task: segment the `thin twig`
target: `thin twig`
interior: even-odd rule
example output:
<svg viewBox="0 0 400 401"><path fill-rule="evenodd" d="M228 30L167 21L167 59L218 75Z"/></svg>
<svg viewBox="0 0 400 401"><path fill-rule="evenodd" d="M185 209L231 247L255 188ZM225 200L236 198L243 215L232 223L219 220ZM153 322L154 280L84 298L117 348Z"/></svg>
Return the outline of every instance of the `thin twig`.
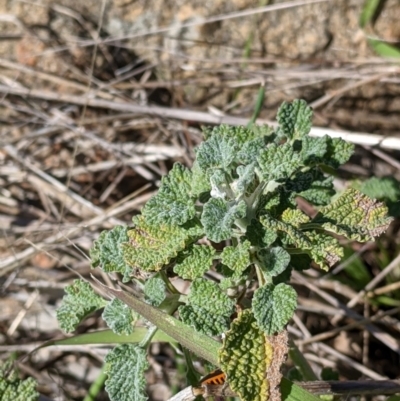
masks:
<svg viewBox="0 0 400 401"><path fill-rule="evenodd" d="M110 101L99 99L87 99L87 106L97 108L101 108L115 111L154 115L166 118L173 118L181 120L195 121L210 124L227 124L237 126L246 126L249 119L230 116L216 116L209 113L177 108L169 108L158 106L147 106L137 105L119 101ZM310 130L310 135L319 137L327 135L333 138L341 138L352 143L379 147L400 150L400 138L371 134L360 132L352 132L341 130L333 130L328 128L314 127ZM21 88L15 88L4 85L0 85L0 92L10 95L16 95L66 103L79 105L83 106L86 102L82 97L38 90ZM267 124L273 126L277 123L266 120L257 119L256 124Z"/></svg>

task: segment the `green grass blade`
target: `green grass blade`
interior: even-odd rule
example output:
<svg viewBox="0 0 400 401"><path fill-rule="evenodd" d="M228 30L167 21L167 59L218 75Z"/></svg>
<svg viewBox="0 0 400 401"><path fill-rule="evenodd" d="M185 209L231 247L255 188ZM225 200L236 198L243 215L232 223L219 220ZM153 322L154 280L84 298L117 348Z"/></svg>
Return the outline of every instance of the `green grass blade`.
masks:
<svg viewBox="0 0 400 401"><path fill-rule="evenodd" d="M360 15L359 24L361 28L363 28L367 25L372 22L375 16L375 14L380 4L381 0L366 0L363 7Z"/></svg>
<svg viewBox="0 0 400 401"><path fill-rule="evenodd" d="M281 389L281 396L282 401L320 401L322 399L310 393L294 383L285 378L283 378L280 385Z"/></svg>
<svg viewBox="0 0 400 401"><path fill-rule="evenodd" d="M400 49L397 48L382 41L375 39L369 39L369 43L373 48L376 53L381 56L387 58L400 58Z"/></svg>
<svg viewBox="0 0 400 401"><path fill-rule="evenodd" d="M104 365L99 375L96 379L91 385L83 401L95 401L96 398L104 386L104 384L107 378L107 376L104 372Z"/></svg>
<svg viewBox="0 0 400 401"><path fill-rule="evenodd" d="M248 124L247 123L247 127L251 127L255 122L259 115L262 108L264 102L265 92L265 87L263 83L259 89L258 94L256 101L254 112Z"/></svg>

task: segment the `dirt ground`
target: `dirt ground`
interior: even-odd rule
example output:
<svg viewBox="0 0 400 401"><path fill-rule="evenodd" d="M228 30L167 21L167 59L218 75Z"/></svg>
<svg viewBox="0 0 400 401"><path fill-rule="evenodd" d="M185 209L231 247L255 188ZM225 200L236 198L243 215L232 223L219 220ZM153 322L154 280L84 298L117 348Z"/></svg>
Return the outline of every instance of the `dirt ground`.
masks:
<svg viewBox="0 0 400 401"><path fill-rule="evenodd" d="M388 176L400 179L400 68L397 62L377 57L367 39L374 36L400 44L400 6L398 0L385 0L373 26L363 31L358 24L364 0L308 1L184 0L85 0L0 0L0 356L3 361L13 353L23 356L41 342L61 336L55 316L65 286L79 275L91 277L88 249L102 230L130 221L157 188L161 178L177 160L190 166L194 148L201 140L201 126L221 122L245 125L253 114L260 87L265 89L265 100L258 116L260 120L273 121L280 102L302 97L314 107L314 125L330 132L346 132L357 145L355 155L339 172L334 184L341 189L351 180ZM373 290L394 286L382 292L389 300L386 304L361 301L352 308L363 317L380 316L378 337L364 323L346 327L355 321L351 317L332 318L338 308L320 294L328 294L344 305L363 288L353 285L358 279L346 275L346 265L327 277L315 270L307 279L322 292L317 295L312 288L293 278L299 295L299 309L289 331L317 372L328 366L340 372L340 380L398 378L400 374L400 312L392 309L400 307L399 218L376 244L347 244L349 251L357 251L357 262L371 279L392 262L396 265ZM99 373L108 347L81 346L46 348L19 363L20 373L38 379L40 392L54 400L81 400ZM174 390L185 385L183 364L167 346L153 345L147 389L151 400L166 400ZM104 327L97 314L80 325L79 333ZM318 334L322 337L311 344L306 339ZM95 400L108 400L103 392Z"/></svg>

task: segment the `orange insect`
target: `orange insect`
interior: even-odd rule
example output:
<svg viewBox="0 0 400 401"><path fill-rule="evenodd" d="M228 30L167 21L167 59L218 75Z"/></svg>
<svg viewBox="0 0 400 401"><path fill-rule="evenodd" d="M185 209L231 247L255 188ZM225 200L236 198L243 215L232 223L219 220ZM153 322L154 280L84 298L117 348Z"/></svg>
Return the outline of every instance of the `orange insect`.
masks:
<svg viewBox="0 0 400 401"><path fill-rule="evenodd" d="M208 385L222 385L225 383L226 379L226 375L219 369L216 370L210 373L203 378L201 379L200 384L201 386Z"/></svg>

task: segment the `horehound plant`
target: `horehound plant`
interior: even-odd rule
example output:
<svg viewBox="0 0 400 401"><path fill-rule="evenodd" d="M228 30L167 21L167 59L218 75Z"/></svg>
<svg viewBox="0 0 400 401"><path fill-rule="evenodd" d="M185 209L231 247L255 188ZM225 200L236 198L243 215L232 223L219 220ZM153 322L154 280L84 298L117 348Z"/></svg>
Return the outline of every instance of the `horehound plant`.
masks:
<svg viewBox="0 0 400 401"><path fill-rule="evenodd" d="M91 249L92 266L121 279L119 290L103 286L99 288L109 299L99 296L86 281L78 280L68 287L58 314L61 327L71 333L86 316L97 309L104 308L103 318L110 329L121 336L131 336L135 331L140 314L145 320L146 331L140 342L122 344L115 347L106 358L106 388L112 401L146 400L144 371L149 367L146 356L150 343L159 329L168 334L171 341L175 341L217 366L224 372L230 391L247 401L280 399L281 366L287 351L287 337L285 328L296 308L296 292L289 282L292 270L302 271L313 265L327 271L343 257L340 238L364 242L372 240L386 230L390 222L386 207L351 188L339 194L335 192L331 172L349 159L354 146L338 138L308 136L311 127L312 111L302 99L283 104L277 114L278 127L259 126L243 127L220 126L204 130L204 142L195 150L196 158L191 169L177 162L162 180L158 193L149 200L131 226L120 226L102 233ZM173 286L178 277L191 283L189 294L182 294ZM298 205L307 202L312 213L307 213Z"/></svg>

